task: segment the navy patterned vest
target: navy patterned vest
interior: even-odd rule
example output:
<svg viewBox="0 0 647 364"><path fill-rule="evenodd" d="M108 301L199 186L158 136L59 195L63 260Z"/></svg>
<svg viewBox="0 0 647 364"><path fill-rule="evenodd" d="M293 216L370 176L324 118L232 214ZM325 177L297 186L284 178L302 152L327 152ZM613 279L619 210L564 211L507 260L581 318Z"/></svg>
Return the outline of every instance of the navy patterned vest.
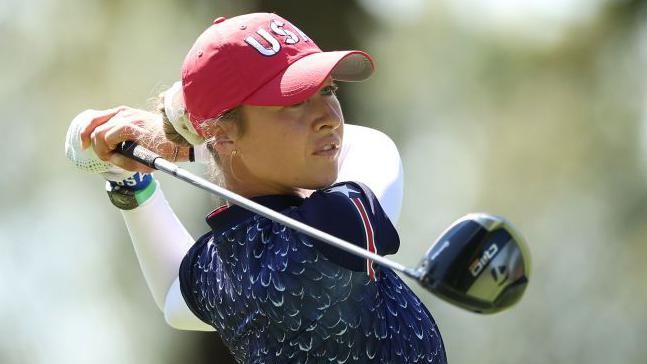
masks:
<svg viewBox="0 0 647 364"><path fill-rule="evenodd" d="M202 236L187 253L180 267L181 291L188 306L197 317L215 328L239 363L446 363L445 351L439 331L430 313L405 283L392 271L337 249L236 206L215 210L206 220L213 230ZM279 195L257 197L252 200L300 221L382 255L395 253L399 247L399 239L396 231L371 191L361 183L345 182L314 193L308 199Z"/></svg>

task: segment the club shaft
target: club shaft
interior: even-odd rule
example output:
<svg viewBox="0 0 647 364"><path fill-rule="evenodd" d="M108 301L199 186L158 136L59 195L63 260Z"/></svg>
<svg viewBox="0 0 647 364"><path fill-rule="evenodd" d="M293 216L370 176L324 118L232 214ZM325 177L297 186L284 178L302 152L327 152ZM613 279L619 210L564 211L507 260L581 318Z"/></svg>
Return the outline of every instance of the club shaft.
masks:
<svg viewBox="0 0 647 364"><path fill-rule="evenodd" d="M117 147L119 152L150 167L164 172L204 190L217 195L243 208L293 229L320 241L372 261L378 264L400 272L410 277L418 279L419 275L417 271L376 254L303 223L257 203L215 184L188 171L166 160L149 150L128 140Z"/></svg>
<svg viewBox="0 0 647 364"><path fill-rule="evenodd" d="M184 169L172 163L161 158L157 158L154 163L156 169L162 171L202 189L217 195L237 205L264 217L282 224L313 238L374 262L381 265L403 273L410 277L417 278L417 275L414 270L379 255L371 252L303 223L241 196L220 186L214 184L203 178L199 177Z"/></svg>

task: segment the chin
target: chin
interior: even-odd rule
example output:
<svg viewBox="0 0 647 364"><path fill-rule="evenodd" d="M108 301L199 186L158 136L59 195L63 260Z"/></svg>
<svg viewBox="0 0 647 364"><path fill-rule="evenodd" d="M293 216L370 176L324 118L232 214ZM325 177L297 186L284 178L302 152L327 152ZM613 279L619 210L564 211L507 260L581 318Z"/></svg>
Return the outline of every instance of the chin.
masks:
<svg viewBox="0 0 647 364"><path fill-rule="evenodd" d="M317 190L325 188L335 183L338 175L336 170L332 173L325 176L320 177L313 180L300 187L307 189L313 190Z"/></svg>

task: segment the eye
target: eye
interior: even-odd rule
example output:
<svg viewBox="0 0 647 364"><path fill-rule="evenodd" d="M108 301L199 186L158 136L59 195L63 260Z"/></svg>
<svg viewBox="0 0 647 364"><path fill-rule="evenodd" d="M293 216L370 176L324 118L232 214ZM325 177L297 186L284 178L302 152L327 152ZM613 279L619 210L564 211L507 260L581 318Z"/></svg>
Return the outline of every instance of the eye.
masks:
<svg viewBox="0 0 647 364"><path fill-rule="evenodd" d="M338 89L338 86L335 84L331 84L320 89L320 92L319 92L321 96L335 96ZM289 109L292 108L297 108L305 104L310 100L304 100L303 102L286 106L284 107Z"/></svg>
<svg viewBox="0 0 647 364"><path fill-rule="evenodd" d="M324 87L320 90L320 94L323 96L332 96L336 95L337 89L338 91L338 86L334 84L331 84L331 85Z"/></svg>

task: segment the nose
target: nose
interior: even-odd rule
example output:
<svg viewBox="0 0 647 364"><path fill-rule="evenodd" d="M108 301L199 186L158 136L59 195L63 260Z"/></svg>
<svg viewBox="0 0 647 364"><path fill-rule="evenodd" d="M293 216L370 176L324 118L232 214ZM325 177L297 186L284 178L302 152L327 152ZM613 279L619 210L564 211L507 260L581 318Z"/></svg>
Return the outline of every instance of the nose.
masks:
<svg viewBox="0 0 647 364"><path fill-rule="evenodd" d="M335 96L327 96L315 95L310 102L313 114L313 130L318 131L324 129L328 129L333 130L339 128L343 123L343 115L338 101Z"/></svg>

